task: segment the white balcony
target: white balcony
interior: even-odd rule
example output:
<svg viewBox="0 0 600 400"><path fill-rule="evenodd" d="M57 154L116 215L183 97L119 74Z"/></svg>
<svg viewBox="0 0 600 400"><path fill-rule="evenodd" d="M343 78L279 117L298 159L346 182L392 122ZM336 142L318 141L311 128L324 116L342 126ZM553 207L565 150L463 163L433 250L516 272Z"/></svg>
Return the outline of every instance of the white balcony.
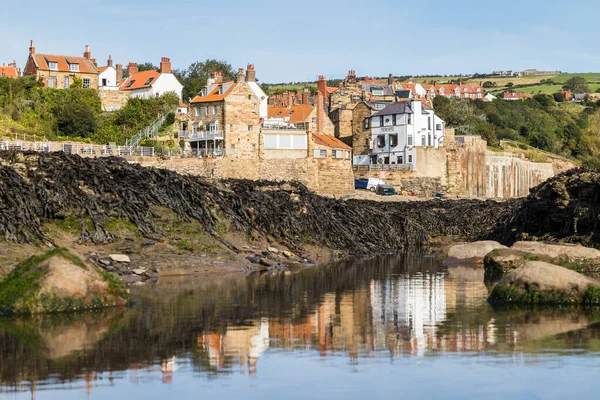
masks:
<svg viewBox="0 0 600 400"><path fill-rule="evenodd" d="M224 139L224 135L222 130L212 130L210 131L204 131L192 132L189 136L189 140L192 141L215 140L222 140Z"/></svg>

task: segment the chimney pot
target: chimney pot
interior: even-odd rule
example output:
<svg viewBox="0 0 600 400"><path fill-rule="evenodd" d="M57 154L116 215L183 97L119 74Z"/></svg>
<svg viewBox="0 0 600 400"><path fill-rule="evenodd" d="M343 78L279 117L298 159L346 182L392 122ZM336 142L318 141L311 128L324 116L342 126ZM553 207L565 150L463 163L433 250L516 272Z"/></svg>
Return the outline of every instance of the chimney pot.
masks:
<svg viewBox="0 0 600 400"><path fill-rule="evenodd" d="M89 45L85 45L85 50L83 54L84 58L88 59L86 60L91 60L91 54Z"/></svg>

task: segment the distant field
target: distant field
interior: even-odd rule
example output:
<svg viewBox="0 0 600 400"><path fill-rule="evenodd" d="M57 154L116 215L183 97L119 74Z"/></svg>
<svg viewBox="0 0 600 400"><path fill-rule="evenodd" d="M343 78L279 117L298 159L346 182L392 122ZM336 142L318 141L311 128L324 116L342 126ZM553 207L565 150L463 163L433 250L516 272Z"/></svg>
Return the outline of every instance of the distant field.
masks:
<svg viewBox="0 0 600 400"><path fill-rule="evenodd" d="M303 84L287 84L269 85L268 88L269 93L273 94L274 93L279 93L287 91L295 92L298 90L302 90L307 87L311 89L313 92L316 91L317 85L315 84L309 84L305 83Z"/></svg>
<svg viewBox="0 0 600 400"><path fill-rule="evenodd" d="M569 73L567 74L563 74L557 75L554 79L553 77L553 81L557 82L562 83L566 82L569 79L576 76L585 77L586 81L591 83L594 82L600 83L600 73Z"/></svg>

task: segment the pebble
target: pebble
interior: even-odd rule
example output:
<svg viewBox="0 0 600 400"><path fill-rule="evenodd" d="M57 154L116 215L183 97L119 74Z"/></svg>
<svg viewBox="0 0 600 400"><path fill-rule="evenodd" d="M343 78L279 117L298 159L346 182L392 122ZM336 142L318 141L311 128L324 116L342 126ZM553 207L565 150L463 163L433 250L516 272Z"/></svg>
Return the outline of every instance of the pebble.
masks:
<svg viewBox="0 0 600 400"><path fill-rule="evenodd" d="M272 247L269 247L267 248L268 252L274 253L278 253L280 251L276 248Z"/></svg>
<svg viewBox="0 0 600 400"><path fill-rule="evenodd" d="M268 260L265 258L260 258L259 262L261 265L269 267L272 266L272 263Z"/></svg>
<svg viewBox="0 0 600 400"><path fill-rule="evenodd" d="M108 258L101 258L97 261L101 264L105 266L110 266L112 263L112 259Z"/></svg>
<svg viewBox="0 0 600 400"><path fill-rule="evenodd" d="M146 271L145 269L137 268L138 269L133 269L132 272L137 275L143 275Z"/></svg>
<svg viewBox="0 0 600 400"><path fill-rule="evenodd" d="M282 253L285 257L290 258L294 257L293 256L293 252L292 254L291 252L286 250L287 251L283 251Z"/></svg>
<svg viewBox="0 0 600 400"><path fill-rule="evenodd" d="M112 260L118 262L129 263L131 262L129 256L121 254L112 254L108 257Z"/></svg>

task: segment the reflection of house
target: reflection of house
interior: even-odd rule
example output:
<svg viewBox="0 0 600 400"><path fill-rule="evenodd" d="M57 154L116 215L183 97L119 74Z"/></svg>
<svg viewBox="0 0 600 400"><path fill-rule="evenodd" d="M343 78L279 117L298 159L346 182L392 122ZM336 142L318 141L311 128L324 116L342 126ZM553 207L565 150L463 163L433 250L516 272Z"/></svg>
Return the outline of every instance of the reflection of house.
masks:
<svg viewBox="0 0 600 400"><path fill-rule="evenodd" d="M372 162L379 164L408 164L412 170L416 161L416 147L430 147L437 148L443 145L445 130L445 122L435 115L434 110L421 100L392 103L363 122L365 125L370 124L372 131L373 148L372 153Z"/></svg>
<svg viewBox="0 0 600 400"><path fill-rule="evenodd" d="M91 57L90 47L86 45L83 57L77 56L54 55L37 53L34 44L33 39L30 44L28 59L24 71L24 75L36 75L43 82L46 87L61 89L68 89L73 83L75 78L81 79L83 88L89 88L98 89L98 71L96 67L95 62Z"/></svg>
<svg viewBox="0 0 600 400"><path fill-rule="evenodd" d="M172 72L171 62L169 58L163 57L160 63L160 68L157 70L153 70L138 72L137 64L133 63L129 63L128 68L129 77L120 85L120 90L128 92L131 97L139 97L146 98L157 97L166 93L173 92L181 99L183 86L177 79Z"/></svg>

